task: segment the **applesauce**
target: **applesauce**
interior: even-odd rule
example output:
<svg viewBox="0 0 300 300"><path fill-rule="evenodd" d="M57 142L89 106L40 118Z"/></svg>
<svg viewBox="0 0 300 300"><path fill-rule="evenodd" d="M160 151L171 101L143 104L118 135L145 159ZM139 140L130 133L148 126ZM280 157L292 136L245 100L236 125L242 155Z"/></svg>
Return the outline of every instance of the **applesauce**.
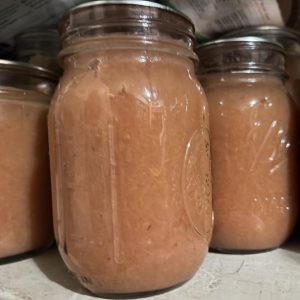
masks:
<svg viewBox="0 0 300 300"><path fill-rule="evenodd" d="M72 9L64 22L73 25L61 30L65 46L61 54L64 68L64 74L54 96L49 115L49 132L55 232L60 253L68 267L85 287L97 294L116 294L149 292L174 286L191 278L196 271L206 255L211 234L212 215L210 158L207 101L193 69L196 56L192 51L194 30L189 20L166 7L148 2L128 1L124 3L113 0L112 4L91 3ZM111 27L105 32L87 26L92 23L104 28L110 19L124 20L124 27ZM144 29L138 20L152 17L149 30ZM130 28L126 22L134 18L135 28ZM168 24L178 24L170 31ZM87 24L82 37L79 32ZM163 35L159 39L156 31Z"/></svg>
<svg viewBox="0 0 300 300"><path fill-rule="evenodd" d="M53 235L50 190L50 180L47 133L47 124L46 119L50 97L56 82L55 76L51 73L40 68L36 68L28 64L22 64L8 61L0 60L0 134L1 138L0 147L0 188L1 192L0 201L0 259L5 258L50 246L53 242Z"/></svg>
<svg viewBox="0 0 300 300"><path fill-rule="evenodd" d="M278 247L287 240L295 225L299 209L299 193L296 181L299 177L298 163L299 149L299 116L294 102L290 100L283 82L284 70L283 54L280 46L258 38L245 37L225 40L220 40L204 45L197 50L200 60L200 78L208 98L210 117L213 185L213 202L215 221L211 247L222 252L245 252L260 251Z"/></svg>

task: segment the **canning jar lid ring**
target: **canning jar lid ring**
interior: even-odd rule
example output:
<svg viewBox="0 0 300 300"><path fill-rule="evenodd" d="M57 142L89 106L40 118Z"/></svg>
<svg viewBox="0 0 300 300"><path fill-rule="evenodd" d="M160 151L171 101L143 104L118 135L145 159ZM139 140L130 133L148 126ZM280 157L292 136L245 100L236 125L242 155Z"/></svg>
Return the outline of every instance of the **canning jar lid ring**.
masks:
<svg viewBox="0 0 300 300"><path fill-rule="evenodd" d="M38 35L44 36L45 34L48 38L50 36L55 38L59 38L59 34L57 30L53 28L38 28L35 27L31 28L27 29L29 30L25 30L20 32L15 36L15 40L19 39L20 38L26 38L27 36Z"/></svg>
<svg viewBox="0 0 300 300"><path fill-rule="evenodd" d="M285 27L275 26L267 25L269 26L261 26L247 27L236 30L229 32L222 36L222 38L227 38L247 36L254 36L264 38L281 44L287 54L292 55L300 55L300 33L293 29Z"/></svg>
<svg viewBox="0 0 300 300"><path fill-rule="evenodd" d="M283 71L275 71L270 69L256 68L252 68L230 69L226 70L219 68L221 69L218 69L210 70L201 74L202 75L213 73L222 73L227 72L231 74L266 74L273 75L279 77L283 80L287 80L289 77L287 73Z"/></svg>
<svg viewBox="0 0 300 300"><path fill-rule="evenodd" d="M103 5L122 5L120 4L128 5L133 5L146 7L157 8L163 10L179 15L188 21L189 21L194 28L194 25L191 19L186 15L180 11L168 6L158 3L150 1L145 0L141 1L135 0L115 0L107 1L109 0L103 1L100 0L96 1L92 1L78 5L70 9L69 12L75 12L80 9Z"/></svg>
<svg viewBox="0 0 300 300"><path fill-rule="evenodd" d="M191 19L181 12L168 6L161 4L149 1L125 0L99 1L92 1L78 5L69 10L63 17L60 24L59 29L62 40L74 34L78 35L77 30L81 30L86 31L90 26L95 28L101 24L101 28L106 28L104 27L106 17L108 21L107 25L112 25L118 23L118 18L112 22L110 19L105 16L98 16L95 14L90 13L86 18L88 19L83 21L77 23L76 20L77 14L80 15L81 11L97 9L105 9L105 7L114 6L129 6L144 8L152 8L163 13L167 13L171 16L180 17L182 21L177 24L173 22L166 22L173 31L177 31L185 35L194 42L195 40L195 27ZM162 23L165 22L164 18L156 18L152 16L147 17L147 14L140 14L132 16L128 15L120 16L123 22L127 19L131 23L134 19L138 22L137 26L141 26L147 28L149 27L149 22L158 22ZM96 22L100 23L96 27Z"/></svg>
<svg viewBox="0 0 300 300"><path fill-rule="evenodd" d="M224 38L211 41L197 46L195 50L202 50L209 47L214 46L222 45L223 44L240 43L244 43L250 45L260 44L264 44L274 46L274 49L283 53L284 53L284 49L282 45L280 43L263 38L254 36L244 36L242 37Z"/></svg>
<svg viewBox="0 0 300 300"><path fill-rule="evenodd" d="M254 35L276 35L289 38L296 39L300 42L300 33L297 31L293 29L287 27L283 27L271 25L265 25L263 26L259 26L247 27L231 31L223 35L222 37L235 37L243 35L249 35L247 36Z"/></svg>
<svg viewBox="0 0 300 300"><path fill-rule="evenodd" d="M242 52L245 48L241 46L245 46L249 49L246 50L253 50L258 49L258 51L263 50L272 51L280 55L283 60L285 52L283 47L281 44L274 41L258 37L249 36L239 37L219 39L214 41L208 42L204 44L200 45L196 48L196 52L200 57L201 62L201 56L210 55L218 55L214 50L219 51L223 51L223 49L228 52L234 52L234 49L229 47L235 46L239 47L240 45ZM244 73L267 73L279 76L284 79L286 76L285 74L283 62L279 65L274 68L273 66L262 62L254 62L247 57L245 61L235 61L226 62L225 66L219 64L217 61L215 65L202 65L203 69L201 73L219 72ZM260 47L266 47L264 48L258 48Z"/></svg>
<svg viewBox="0 0 300 300"><path fill-rule="evenodd" d="M23 62L18 62L1 59L0 60L0 73L2 69L7 70L9 70L24 73L30 76L38 77L46 79L50 81L54 81L55 83L58 79L58 76L53 72L50 70L38 66Z"/></svg>

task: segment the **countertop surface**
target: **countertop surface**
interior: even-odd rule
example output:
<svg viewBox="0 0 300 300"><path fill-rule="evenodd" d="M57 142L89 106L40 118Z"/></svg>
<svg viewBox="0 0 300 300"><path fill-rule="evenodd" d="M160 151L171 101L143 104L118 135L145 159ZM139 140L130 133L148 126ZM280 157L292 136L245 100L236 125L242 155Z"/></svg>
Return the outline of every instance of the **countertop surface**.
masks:
<svg viewBox="0 0 300 300"><path fill-rule="evenodd" d="M300 299L300 240L298 244L293 242L280 249L265 253L248 255L230 255L209 253L202 266L192 280L177 288L162 294L145 298L149 300L188 300L192 299L219 300L254 300L258 299L269 300L279 300L283 299L294 300ZM96 299L78 283L71 273L67 271L55 247L39 255L19 261L0 265L0 300L85 300Z"/></svg>

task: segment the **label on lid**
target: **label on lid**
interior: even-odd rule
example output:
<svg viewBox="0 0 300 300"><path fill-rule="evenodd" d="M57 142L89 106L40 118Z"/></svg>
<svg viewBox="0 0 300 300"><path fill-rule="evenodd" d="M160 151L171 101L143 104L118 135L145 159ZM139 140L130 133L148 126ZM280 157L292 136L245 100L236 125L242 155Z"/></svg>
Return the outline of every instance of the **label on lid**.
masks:
<svg viewBox="0 0 300 300"><path fill-rule="evenodd" d="M215 35L237 28L258 25L272 25L283 26L284 24L282 16L277 1L271 0L254 0L250 1L246 0L188 0L184 1L180 0L172 0L168 1L160 1L181 11L191 18L195 25L198 38L209 38Z"/></svg>
<svg viewBox="0 0 300 300"><path fill-rule="evenodd" d="M278 2L280 2L282 10L285 15L291 10L285 1L283 6L282 4L283 0L276 1L272 0L185 0L171 0L167 1L163 0L151 1L158 2L168 5L181 11L191 18L195 25L198 37L201 38L210 38L221 33L234 29L242 27L258 25L272 25L283 26L284 24L282 13L279 7ZM90 1L88 0L15 0L13 1L1 1L0 6L0 43L12 43L15 35L31 27L44 26L52 26L56 27L63 14L71 8L75 6ZM300 0L293 0L294 3ZM288 12L285 11L289 8Z"/></svg>

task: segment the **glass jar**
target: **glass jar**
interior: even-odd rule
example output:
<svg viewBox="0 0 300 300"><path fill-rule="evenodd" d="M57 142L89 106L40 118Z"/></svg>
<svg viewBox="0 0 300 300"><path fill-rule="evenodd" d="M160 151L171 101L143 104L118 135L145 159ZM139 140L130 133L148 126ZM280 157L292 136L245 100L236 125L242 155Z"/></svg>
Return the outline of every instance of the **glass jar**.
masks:
<svg viewBox="0 0 300 300"><path fill-rule="evenodd" d="M50 97L56 83L56 77L46 70L22 63L18 63L0 59L0 134L1 138L0 147L0 188L1 192L0 201L0 258L2 259L46 247L53 243L53 236L50 189L50 178L47 135L47 123L46 119Z"/></svg>
<svg viewBox="0 0 300 300"><path fill-rule="evenodd" d="M26 62L51 70L56 73L60 74L60 69L58 65L57 56L59 52L60 48L59 34L56 29L44 28L41 27L37 28L32 28L26 31L22 32L15 37L15 45L16 57L18 61Z"/></svg>
<svg viewBox="0 0 300 300"><path fill-rule="evenodd" d="M194 62L197 56L193 51L194 28L190 21L170 8L147 1L98 1L73 8L65 19L62 27L63 49L60 54L64 69L64 74L52 102L49 115L50 152L54 202L54 223L59 250L66 264L84 286L96 294L115 294L148 292L163 289L183 282L192 277L203 260L208 248L211 230L212 215L207 102L202 89L195 75Z"/></svg>
<svg viewBox="0 0 300 300"><path fill-rule="evenodd" d="M286 71L289 77L286 83L287 88L293 98L296 102L299 107L300 105L300 35L298 31L286 27L268 26L259 26L253 27L245 28L233 31L225 35L225 37L234 37L251 36L255 36L267 39L276 42L280 43L283 47L285 51L285 65Z"/></svg>
<svg viewBox="0 0 300 300"><path fill-rule="evenodd" d="M298 163L299 149L299 117L294 103L289 97L283 82L284 76L284 58L283 49L277 43L254 37L246 37L215 41L205 44L197 49L200 60L199 75L208 99L210 115L214 212L215 219L211 248L223 252L256 252L276 248L286 241L293 229L298 215L299 206L298 189L299 167Z"/></svg>
<svg viewBox="0 0 300 300"><path fill-rule="evenodd" d="M14 47L12 45L4 43L0 43L0 59L10 60L14 60L15 58Z"/></svg>

